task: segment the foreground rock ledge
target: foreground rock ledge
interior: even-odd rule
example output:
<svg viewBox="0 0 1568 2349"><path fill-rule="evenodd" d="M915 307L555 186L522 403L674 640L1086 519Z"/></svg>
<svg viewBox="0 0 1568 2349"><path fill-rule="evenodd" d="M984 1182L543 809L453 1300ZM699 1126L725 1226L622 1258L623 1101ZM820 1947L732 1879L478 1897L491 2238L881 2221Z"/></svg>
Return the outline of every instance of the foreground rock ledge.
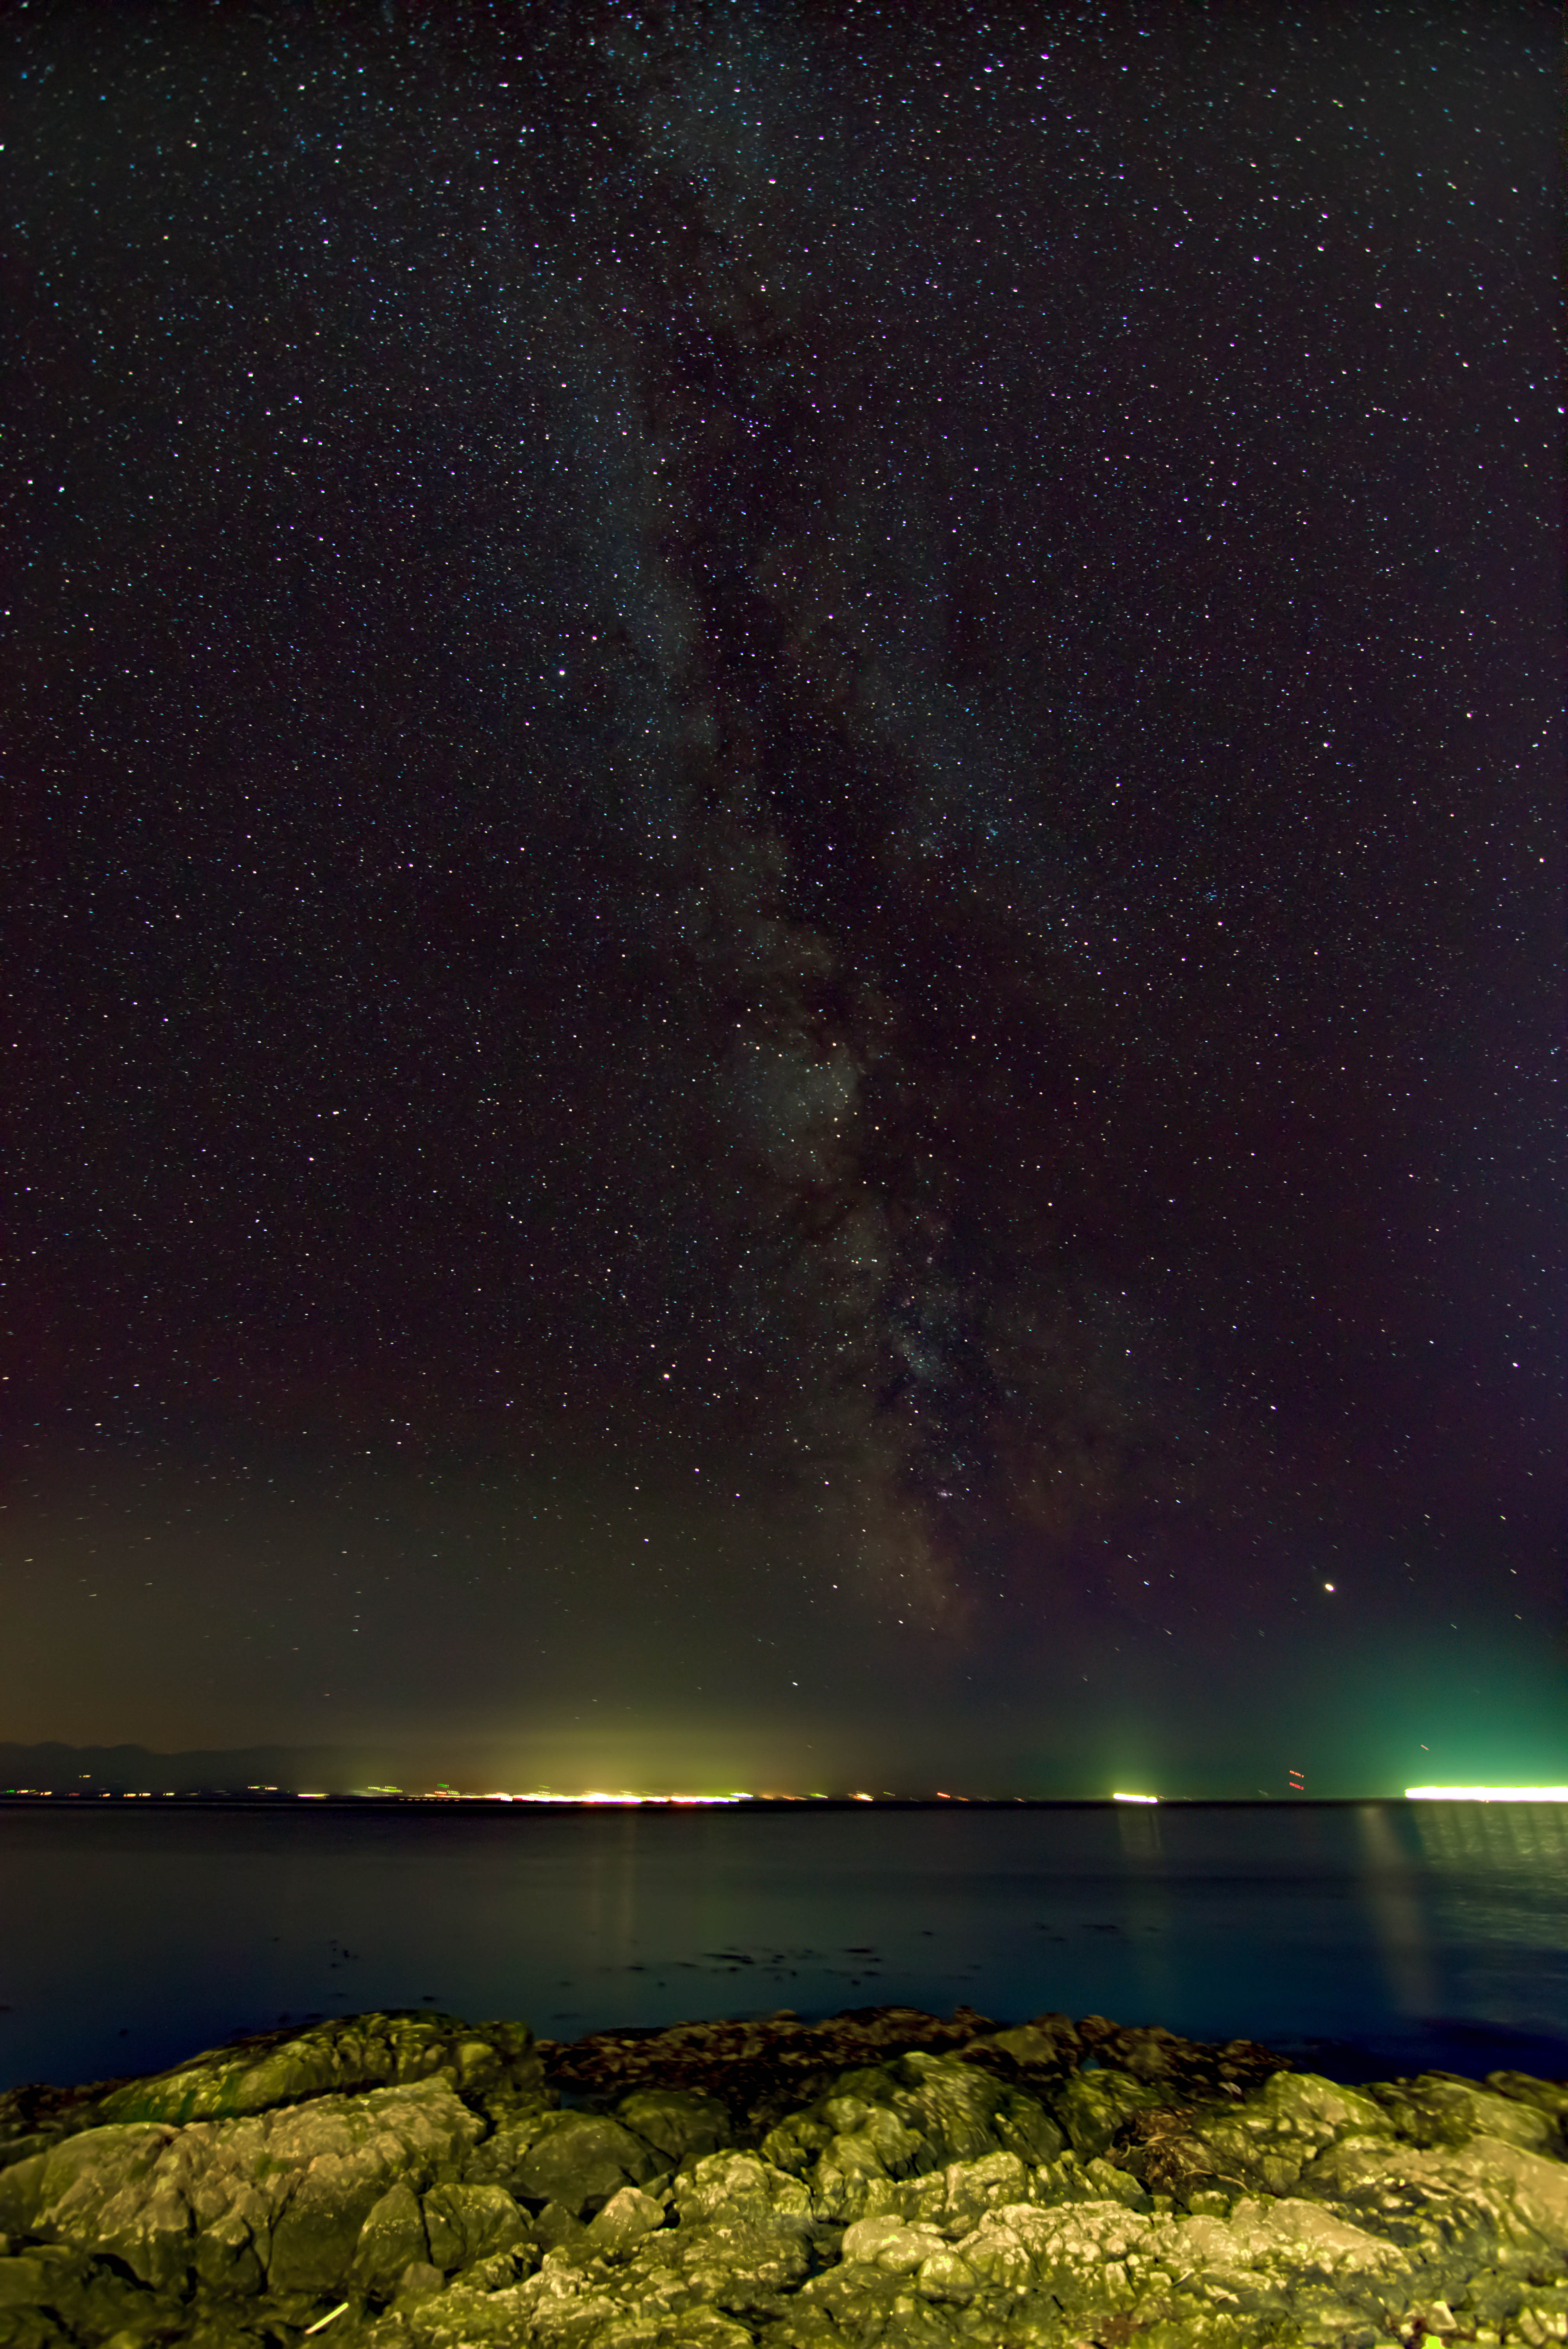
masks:
<svg viewBox="0 0 1568 2349"><path fill-rule="evenodd" d="M884 2008L807 2025L791 2017L594 2035L568 2047L534 2040L526 2026L421 2013L374 2013L233 2042L154 2077L0 2096L0 2348L284 2345L322 2334L328 2349L450 2349L490 2342L583 2349L867 2349L875 2344L1174 2349L1464 2340L1488 2344L1568 2340L1568 2087L1504 2072L1480 2084L1441 2073L1349 2090L1246 2043L1205 2047L1162 2032L1051 2015L1006 2030L963 2009L952 2020Z"/></svg>

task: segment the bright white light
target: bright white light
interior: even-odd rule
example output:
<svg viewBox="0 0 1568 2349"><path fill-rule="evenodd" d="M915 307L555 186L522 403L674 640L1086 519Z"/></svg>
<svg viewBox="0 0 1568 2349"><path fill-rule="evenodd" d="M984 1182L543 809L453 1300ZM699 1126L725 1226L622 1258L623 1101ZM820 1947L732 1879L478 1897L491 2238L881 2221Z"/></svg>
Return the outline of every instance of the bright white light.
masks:
<svg viewBox="0 0 1568 2349"><path fill-rule="evenodd" d="M1158 1795L1121 1792L1114 1792L1112 1798L1114 1802L1147 1805L1158 1804L1159 1799Z"/></svg>
<svg viewBox="0 0 1568 2349"><path fill-rule="evenodd" d="M751 1799L745 1792L721 1795L642 1795L629 1792L609 1793L595 1791L574 1795L541 1791L524 1794L510 1798L523 1802L546 1803L559 1806L608 1805L645 1806L655 1806L729 1805Z"/></svg>
<svg viewBox="0 0 1568 2349"><path fill-rule="evenodd" d="M1407 1799L1488 1802L1496 1801L1531 1801L1568 1803L1568 1785L1542 1786L1501 1786L1428 1785L1405 1789Z"/></svg>

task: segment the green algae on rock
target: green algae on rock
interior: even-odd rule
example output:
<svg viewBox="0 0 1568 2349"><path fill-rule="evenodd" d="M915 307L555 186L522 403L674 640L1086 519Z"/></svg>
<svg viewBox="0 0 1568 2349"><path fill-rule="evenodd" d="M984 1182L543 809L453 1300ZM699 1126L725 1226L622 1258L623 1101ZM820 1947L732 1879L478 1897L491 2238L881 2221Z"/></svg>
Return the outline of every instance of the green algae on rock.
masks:
<svg viewBox="0 0 1568 2349"><path fill-rule="evenodd" d="M267 2349L320 2335L336 2349L450 2349L489 2342L559 2349L1307 2349L1460 2340L1536 2348L1568 2336L1568 2086L1499 2073L1483 2084L1439 2074L1353 2089L1302 2074L1248 2042L1215 2049L1093 2018L1041 2017L1006 2031L967 2013L947 2021L892 2008L803 2023L793 2016L536 2044L525 2025L426 2013L371 2014L231 2044L148 2079L0 2096L0 2349Z"/></svg>

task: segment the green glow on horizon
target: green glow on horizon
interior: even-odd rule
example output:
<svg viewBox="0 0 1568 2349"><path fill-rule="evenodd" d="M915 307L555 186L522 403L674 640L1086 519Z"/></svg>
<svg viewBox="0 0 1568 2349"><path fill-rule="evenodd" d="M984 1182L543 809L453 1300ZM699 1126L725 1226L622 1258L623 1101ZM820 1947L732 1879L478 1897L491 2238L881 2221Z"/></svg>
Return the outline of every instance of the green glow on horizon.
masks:
<svg viewBox="0 0 1568 2349"><path fill-rule="evenodd" d="M1406 1799L1486 1802L1496 1801L1533 1801L1568 1803L1568 1785L1544 1786L1427 1785L1406 1788Z"/></svg>

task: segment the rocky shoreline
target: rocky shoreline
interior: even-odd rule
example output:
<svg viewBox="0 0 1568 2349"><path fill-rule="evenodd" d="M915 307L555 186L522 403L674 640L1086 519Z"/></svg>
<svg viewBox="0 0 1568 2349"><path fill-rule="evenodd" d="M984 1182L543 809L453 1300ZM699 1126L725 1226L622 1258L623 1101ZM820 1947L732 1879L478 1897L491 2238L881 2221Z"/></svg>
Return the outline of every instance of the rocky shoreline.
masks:
<svg viewBox="0 0 1568 2349"><path fill-rule="evenodd" d="M1353 2088L1303 2072L1253 2042L1205 2046L1161 2031L1049 2014L1009 2029L963 2008L948 2019L888 2007L805 2023L791 2015L536 2042L525 2025L418 2013L375 2013L240 2039L153 2077L0 2095L0 2349L284 2349L321 2333L335 2349L458 2349L490 2342L561 2349L1275 2349L1275 2344L1524 2344L1568 2339L1568 2085L1499 2072L1481 2084L1444 2073Z"/></svg>

